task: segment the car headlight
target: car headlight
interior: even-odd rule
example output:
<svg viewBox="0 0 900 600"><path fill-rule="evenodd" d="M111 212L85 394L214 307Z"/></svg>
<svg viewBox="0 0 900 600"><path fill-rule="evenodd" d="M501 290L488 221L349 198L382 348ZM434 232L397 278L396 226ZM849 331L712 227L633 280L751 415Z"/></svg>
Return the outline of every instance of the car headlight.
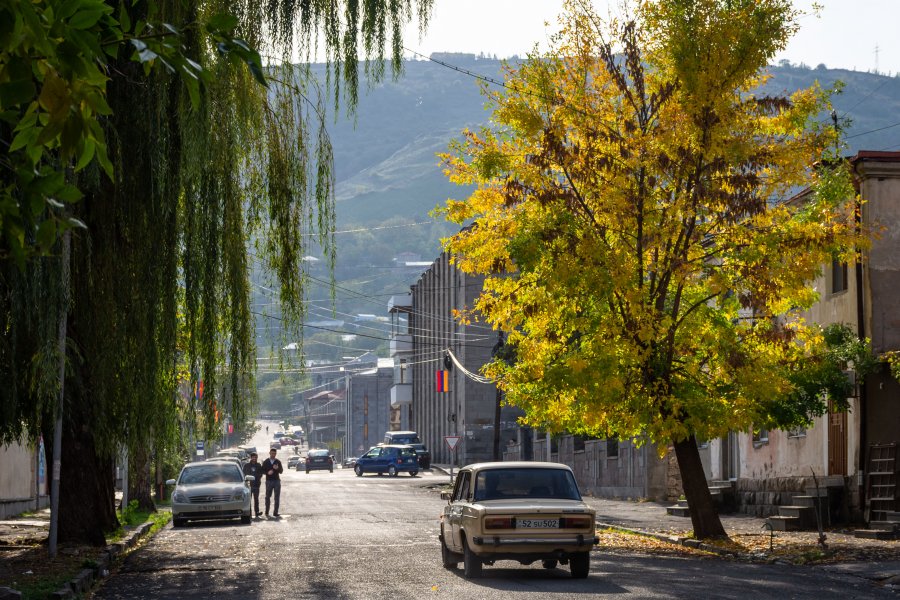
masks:
<svg viewBox="0 0 900 600"><path fill-rule="evenodd" d="M178 503L185 503L188 501L185 493L180 490L176 490L172 496L172 501Z"/></svg>
<svg viewBox="0 0 900 600"><path fill-rule="evenodd" d="M247 491L245 490L238 493L233 494L232 499L234 501L240 501L246 498L247 496Z"/></svg>

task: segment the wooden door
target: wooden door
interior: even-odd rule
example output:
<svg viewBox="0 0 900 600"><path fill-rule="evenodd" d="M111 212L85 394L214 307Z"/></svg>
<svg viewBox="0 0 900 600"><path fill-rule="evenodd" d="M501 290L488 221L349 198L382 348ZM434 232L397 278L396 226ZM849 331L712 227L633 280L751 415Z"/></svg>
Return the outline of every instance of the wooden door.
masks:
<svg viewBox="0 0 900 600"><path fill-rule="evenodd" d="M730 432L721 439L721 479L725 481L733 480L738 478L737 433Z"/></svg>
<svg viewBox="0 0 900 600"><path fill-rule="evenodd" d="M845 476L848 474L847 463L847 448L848 444L847 423L847 412L834 412L833 402L829 401L828 412L828 475L838 475Z"/></svg>

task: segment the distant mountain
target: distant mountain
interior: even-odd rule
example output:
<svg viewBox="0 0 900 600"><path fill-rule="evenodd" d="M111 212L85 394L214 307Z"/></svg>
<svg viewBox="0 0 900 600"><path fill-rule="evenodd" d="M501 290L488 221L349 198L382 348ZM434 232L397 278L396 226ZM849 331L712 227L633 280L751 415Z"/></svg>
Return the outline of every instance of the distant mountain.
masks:
<svg viewBox="0 0 900 600"><path fill-rule="evenodd" d="M447 183L435 154L447 151L448 145L465 128L477 128L490 120L477 78L430 61L407 61L400 79L386 81L361 92L355 120L342 116L328 126L334 149L338 230L363 229L367 231L338 235L338 264L334 278L339 282L337 310L346 314L386 311L388 294L405 292L421 273L404 267L393 260L399 253L413 253L430 262L440 251L440 238L454 233L454 225L430 218L427 213L450 197L464 199L468 191ZM852 122L847 130L848 154L861 150L900 150L900 78L868 73L797 66L784 62L771 68L772 77L760 92L769 94L788 93L819 81L824 88L843 81L843 93L835 98L836 112ZM464 70L500 80L501 62L468 54L444 54L442 61ZM312 290L315 297L327 299L326 290ZM323 66L315 66L314 71L322 72Z"/></svg>
<svg viewBox="0 0 900 600"><path fill-rule="evenodd" d="M338 227L375 225L394 217L407 217L413 221L423 220L429 211L448 197L465 197L465 192L449 184L439 168L436 153L446 151L450 140L458 136L465 127L475 128L488 122L489 118L477 79L436 63L425 61L407 61L400 80L384 82L361 94L355 125L343 117L329 129L335 152ZM817 79L823 87L830 87L839 80L845 83L844 91L834 99L837 112L853 122L846 133L851 153L861 150L900 149L900 78L843 70L813 69L784 62L771 68L772 77L761 92L771 94L786 93L812 85ZM470 54L444 54L441 58L457 67L497 79L501 77L499 60L478 58Z"/></svg>

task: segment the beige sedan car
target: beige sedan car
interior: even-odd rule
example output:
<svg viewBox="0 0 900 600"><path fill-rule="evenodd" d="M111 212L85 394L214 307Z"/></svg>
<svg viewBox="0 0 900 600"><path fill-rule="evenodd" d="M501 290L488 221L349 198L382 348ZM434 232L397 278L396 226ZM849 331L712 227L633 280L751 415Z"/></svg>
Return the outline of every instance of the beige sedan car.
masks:
<svg viewBox="0 0 900 600"><path fill-rule="evenodd" d="M440 519L440 537L443 566L451 569L463 562L466 579L480 576L483 564L491 565L498 560L514 560L527 565L541 559L544 568L556 568L557 564L569 564L573 578L587 578L590 568L590 550L599 541L595 530L595 511L583 502L571 469L563 464L538 462L493 462L473 464L462 468L457 475L452 492L442 492L442 498L448 500Z"/></svg>

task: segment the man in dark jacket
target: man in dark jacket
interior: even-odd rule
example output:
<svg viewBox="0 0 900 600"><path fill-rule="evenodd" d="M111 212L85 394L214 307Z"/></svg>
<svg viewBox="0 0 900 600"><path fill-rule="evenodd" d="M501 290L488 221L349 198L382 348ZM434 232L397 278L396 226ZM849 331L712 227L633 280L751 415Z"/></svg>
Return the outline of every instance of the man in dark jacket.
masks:
<svg viewBox="0 0 900 600"><path fill-rule="evenodd" d="M254 451L250 456L250 462L244 465L243 470L244 475L252 475L254 478L250 485L251 492L254 504L254 511L256 518L260 517L259 497L263 471L262 465L258 461L258 454Z"/></svg>
<svg viewBox="0 0 900 600"><path fill-rule="evenodd" d="M274 511L273 516L279 519L280 489L280 474L283 473L283 467L281 461L276 458L277 450L273 448L270 451L270 456L262 464L262 469L266 476L265 516L269 517L270 499L274 492Z"/></svg>

